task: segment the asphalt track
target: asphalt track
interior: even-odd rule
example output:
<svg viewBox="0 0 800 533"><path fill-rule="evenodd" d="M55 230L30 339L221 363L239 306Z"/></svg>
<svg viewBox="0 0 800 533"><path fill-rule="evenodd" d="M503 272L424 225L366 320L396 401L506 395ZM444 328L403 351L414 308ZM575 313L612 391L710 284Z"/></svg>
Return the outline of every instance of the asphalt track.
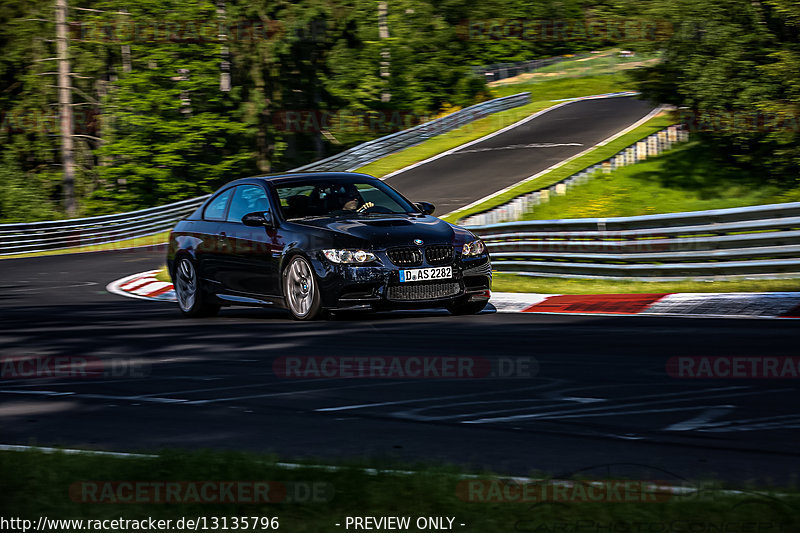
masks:
<svg viewBox="0 0 800 533"><path fill-rule="evenodd" d="M665 362L673 355L796 355L798 337L796 321L586 317L483 314L457 318L438 311L389 313L346 317L330 322L296 323L277 310L227 309L216 319L181 319L174 304L127 299L105 292L104 285L124 275L160 266L163 252L140 250L0 261L0 357L67 355L135 362L131 375L89 379L56 378L4 379L0 384L0 443L48 445L123 451L152 450L167 447L244 449L276 452L285 458L395 458L410 461L445 462L518 474L542 471L554 474L613 472L650 479L714 477L733 480L788 481L800 470L796 443L800 441L797 380L683 380L667 377ZM539 371L532 377L457 379L284 379L273 374L273 363L278 356L377 355L407 356L534 357Z"/></svg>
<svg viewBox="0 0 800 533"><path fill-rule="evenodd" d="M0 260L0 363L18 357L69 356L130 363L119 374L102 378L3 378L0 382L0 443L146 452L163 448L226 448L277 452L284 459L395 458L407 461L452 463L519 475L540 471L556 475L610 473L647 479L708 478L786 483L800 473L798 380L684 380L668 377L666 361L676 355L797 356L797 321L555 316L487 313L455 318L443 311L401 312L341 317L332 322L296 323L281 312L261 309L225 309L217 319L183 320L173 304L127 299L104 291L106 284L123 276L160 267L164 251L140 249L42 258ZM531 377L488 377L473 379L285 379L273 374L274 360L287 356L474 356L492 360L534 357L539 370ZM586 147L492 150L447 156L389 181L412 198L443 202L451 193L456 207L531 174ZM575 103L545 114L547 124L537 125L538 120L469 148L498 147L537 142L596 143L650 111L650 105L625 98ZM565 123L580 126L580 133L558 130ZM436 192L435 176L451 188ZM487 185L481 175L505 176ZM462 179L454 193L451 175ZM438 166L446 162L449 175Z"/></svg>
<svg viewBox="0 0 800 533"><path fill-rule="evenodd" d="M389 177L386 181L412 201L430 201L436 205L437 213L444 214L469 204L499 190L518 182L591 147L643 118L655 108L654 104L631 97L615 97L599 99L579 100L554 109L516 127L477 143L465 147L430 162Z"/></svg>

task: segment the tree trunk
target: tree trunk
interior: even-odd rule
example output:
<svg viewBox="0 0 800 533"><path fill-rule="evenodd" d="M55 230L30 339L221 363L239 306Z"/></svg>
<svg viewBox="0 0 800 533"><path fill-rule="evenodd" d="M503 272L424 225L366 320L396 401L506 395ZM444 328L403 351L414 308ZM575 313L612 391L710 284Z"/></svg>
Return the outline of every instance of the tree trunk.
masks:
<svg viewBox="0 0 800 533"><path fill-rule="evenodd" d="M58 91L61 143L63 174L62 178L64 207L67 216L74 216L77 210L74 189L74 173L75 169L73 149L73 123L71 89L70 70L68 54L67 0L56 0L56 19L58 66Z"/></svg>

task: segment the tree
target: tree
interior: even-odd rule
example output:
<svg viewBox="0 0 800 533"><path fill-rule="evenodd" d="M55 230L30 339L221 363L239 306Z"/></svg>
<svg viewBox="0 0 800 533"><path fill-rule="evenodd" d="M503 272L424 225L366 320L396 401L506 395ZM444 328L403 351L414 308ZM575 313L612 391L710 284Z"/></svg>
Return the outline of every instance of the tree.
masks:
<svg viewBox="0 0 800 533"><path fill-rule="evenodd" d="M674 31L669 41L649 45L664 47L663 60L659 65L637 72L637 82L644 94L658 101L685 107L689 125L734 163L762 172L766 180L786 181L796 179L800 168L800 129L797 125L800 97L798 42L798 4L782 0L768 0L764 3L741 0L671 0L654 3L645 11L647 16L671 21Z"/></svg>

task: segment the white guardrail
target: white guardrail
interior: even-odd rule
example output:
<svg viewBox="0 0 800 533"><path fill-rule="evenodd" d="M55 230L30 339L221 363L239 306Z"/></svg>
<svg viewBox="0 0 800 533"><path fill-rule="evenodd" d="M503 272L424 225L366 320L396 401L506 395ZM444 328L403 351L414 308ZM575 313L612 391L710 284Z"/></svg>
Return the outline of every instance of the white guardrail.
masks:
<svg viewBox="0 0 800 533"><path fill-rule="evenodd" d="M800 277L800 202L737 208L629 217L520 221L467 227L485 241L490 252L494 270L540 276L658 280L681 279L714 279L736 277Z"/></svg>
<svg viewBox="0 0 800 533"><path fill-rule="evenodd" d="M177 221L194 211L207 199L207 195L153 208L119 214L76 219L28 223L0 224L0 255L13 255L113 243L160 233L171 229ZM394 152L422 142L431 137L452 130L496 112L520 106L530 102L530 92L498 98L480 103L417 126L358 145L333 156L292 170L292 172L315 171L351 171Z"/></svg>

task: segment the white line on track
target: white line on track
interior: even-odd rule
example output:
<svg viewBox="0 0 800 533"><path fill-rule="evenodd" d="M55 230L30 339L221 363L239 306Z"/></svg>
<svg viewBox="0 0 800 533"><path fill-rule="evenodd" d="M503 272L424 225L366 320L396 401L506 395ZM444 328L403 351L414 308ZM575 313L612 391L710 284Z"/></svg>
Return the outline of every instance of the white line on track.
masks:
<svg viewBox="0 0 800 533"><path fill-rule="evenodd" d="M693 395L686 398L679 398L678 401L684 401L696 399L702 400L706 397L693 397L697 394L705 391L682 391L673 393L661 393L649 395L637 395L608 400L612 403L590 409L595 410L612 409L620 407L615 402L635 399L675 397ZM476 412L440 417L426 417L415 414L431 409L444 408L458 406L463 404L442 404L409 411L402 414L411 418L418 417L425 420L456 418L489 414L504 413L526 409L524 406L517 409L506 409L482 412ZM556 403L567 401L563 394L565 392L585 389L581 388L570 388L549 392L540 400L545 402ZM710 389L706 391L730 391L748 388L745 386L734 386ZM590 408L584 407L573 405L563 412L569 413L582 412ZM462 405L479 404L484 404L492 402L469 402ZM506 402L515 400L500 400ZM588 388L598 388L602 386Z"/></svg>
<svg viewBox="0 0 800 533"><path fill-rule="evenodd" d="M69 391L24 390L1 389L0 394L34 395L39 396L65 397L85 399L119 400L132 401L143 401L153 403L184 403L189 401L184 399L138 396L120 396L99 394L87 393L80 393Z"/></svg>
<svg viewBox="0 0 800 533"><path fill-rule="evenodd" d="M319 393L350 389L410 385L409 380L334 387L313 388L240 396L193 400L184 398L163 397L164 395L175 394L181 394L181 391L165 392L159 392L163 396L143 395L114 395L87 393L68 391L36 390L0 389L0 394L7 394L77 398L82 399L94 399L169 404L194 405L203 405L215 403L264 398ZM341 381L334 378L329 379L322 379L308 380L315 383L331 381ZM264 386L271 385L265 382Z"/></svg>
<svg viewBox="0 0 800 533"><path fill-rule="evenodd" d="M473 153L478 153L491 151L523 149L542 148L548 148L572 146L583 146L583 143L576 143L538 143L520 144L494 147L480 148L464 150L460 150L450 155L455 155Z"/></svg>
<svg viewBox="0 0 800 533"><path fill-rule="evenodd" d="M509 392L514 392L540 389L554 384L551 382L529 387L525 387L513 389L506 389L495 391L489 391L478 393L474 393L436 397L427 397L405 400L392 401L364 404L347 405L337 407L319 408L314 410L320 412L330 412L359 409L373 407L378 407L390 405L398 405L423 402L435 401L497 394L506 394Z"/></svg>
<svg viewBox="0 0 800 533"><path fill-rule="evenodd" d="M651 401L627 403L623 405L608 405L578 409L560 410L500 417L484 418L461 422L469 424L478 424L554 418L562 419L569 418L580 418L594 416L621 416L634 413L653 412L660 412L664 410L643 410L631 411L629 408L663 403L661 399ZM742 392L731 392L730 393L692 396L671 400L681 402L696 400L706 401L712 399L759 395L764 391ZM769 393L790 391L795 389L772 389ZM682 393L651 395L661 397L675 396ZM690 406L689 409L696 409L698 406ZM649 396L640 396L641 399ZM675 410L684 410L676 407Z"/></svg>
<svg viewBox="0 0 800 533"><path fill-rule="evenodd" d="M710 422L715 419L730 413L737 406L729 405L725 405L723 406L717 406L713 408L709 408L698 415L690 419L681 422L675 423L663 429L665 431L692 431L706 426Z"/></svg>
<svg viewBox="0 0 800 533"><path fill-rule="evenodd" d="M158 455L118 452L91 450L86 450L63 448L58 448L18 445L0 444L0 451L35 451L45 453L81 454L101 456L124 457L154 458Z"/></svg>

